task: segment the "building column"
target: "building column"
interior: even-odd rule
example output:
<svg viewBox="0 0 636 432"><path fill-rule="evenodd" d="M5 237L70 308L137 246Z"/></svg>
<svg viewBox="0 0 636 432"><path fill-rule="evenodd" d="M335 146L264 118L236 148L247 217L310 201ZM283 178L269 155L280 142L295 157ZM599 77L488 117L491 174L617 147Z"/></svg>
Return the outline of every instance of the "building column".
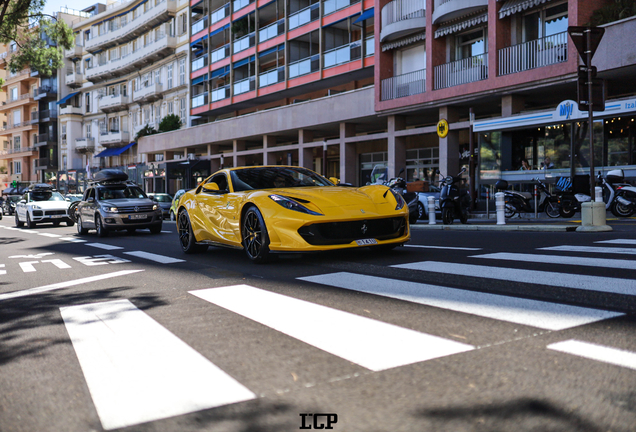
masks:
<svg viewBox="0 0 636 432"><path fill-rule="evenodd" d="M522 111L524 108L525 99L523 97L516 95L504 95L501 100L502 112L502 117L509 117Z"/></svg>
<svg viewBox="0 0 636 432"><path fill-rule="evenodd" d="M303 145L308 142L313 142L313 138L314 136L313 131L309 130L299 129L298 134L299 141L298 150L298 158L299 166L302 167L313 170L314 169L313 156L313 148L304 148Z"/></svg>
<svg viewBox="0 0 636 432"><path fill-rule="evenodd" d="M275 154L267 149L275 146L276 142L276 137L269 135L263 135L263 161L264 165L276 165L277 160Z"/></svg>
<svg viewBox="0 0 636 432"><path fill-rule="evenodd" d="M340 183L347 183L356 184L356 150L355 143L346 143L344 138L355 136L355 124L347 123L340 123L340 141L339 145L340 149Z"/></svg>
<svg viewBox="0 0 636 432"><path fill-rule="evenodd" d="M439 138L439 169L442 176L456 176L459 171L459 132L456 128L454 131L452 124L458 121L458 114L456 109L447 106L439 108L439 119L445 119L449 124L449 132L445 138Z"/></svg>
<svg viewBox="0 0 636 432"><path fill-rule="evenodd" d="M233 167L236 167L244 165L245 160L244 156L237 156L237 152L245 150L245 141L241 140L233 140Z"/></svg>
<svg viewBox="0 0 636 432"><path fill-rule="evenodd" d="M406 138L404 137L396 137L394 132L405 129L405 118L402 116L388 116L388 126L387 150L388 154L388 178L395 178L402 168L406 171ZM405 172L403 177L407 177Z"/></svg>

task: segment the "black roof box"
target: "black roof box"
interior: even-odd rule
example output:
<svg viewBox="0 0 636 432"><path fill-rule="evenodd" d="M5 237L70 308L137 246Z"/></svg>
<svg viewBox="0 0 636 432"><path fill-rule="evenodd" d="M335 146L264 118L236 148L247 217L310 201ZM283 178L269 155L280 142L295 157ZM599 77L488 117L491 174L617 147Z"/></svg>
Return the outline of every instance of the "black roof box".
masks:
<svg viewBox="0 0 636 432"><path fill-rule="evenodd" d="M121 171L113 169L105 169L98 172L94 175L94 181L103 182L124 182L128 180L128 175Z"/></svg>
<svg viewBox="0 0 636 432"><path fill-rule="evenodd" d="M33 184L29 186L29 189L32 190L41 190L45 189L48 190L52 190L53 188L53 186L48 184L43 183L39 183L37 184Z"/></svg>

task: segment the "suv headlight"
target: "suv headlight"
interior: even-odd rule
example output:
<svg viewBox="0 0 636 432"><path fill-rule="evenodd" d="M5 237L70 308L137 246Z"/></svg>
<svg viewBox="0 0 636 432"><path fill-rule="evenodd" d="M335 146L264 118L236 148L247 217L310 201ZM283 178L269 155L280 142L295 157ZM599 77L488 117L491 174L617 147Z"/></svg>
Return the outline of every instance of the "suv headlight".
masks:
<svg viewBox="0 0 636 432"><path fill-rule="evenodd" d="M116 207L106 207L103 209L107 212L111 212L115 213L118 212L118 208Z"/></svg>
<svg viewBox="0 0 636 432"><path fill-rule="evenodd" d="M399 210L403 208L405 205L406 204L403 198L400 193L397 192L392 189L389 189L391 193L392 193L396 200L396 205L395 210Z"/></svg>
<svg viewBox="0 0 636 432"><path fill-rule="evenodd" d="M153 206L153 210L157 210L158 209L158 205L156 204L154 205Z"/></svg>
<svg viewBox="0 0 636 432"><path fill-rule="evenodd" d="M40 206L36 205L32 205L31 208L32 209L40 210L41 208Z"/></svg>
<svg viewBox="0 0 636 432"><path fill-rule="evenodd" d="M322 216L322 214L311 210L302 205L296 201L292 199L283 196L277 195L270 195L269 197L278 204L288 209L308 214L313 215L318 215Z"/></svg>

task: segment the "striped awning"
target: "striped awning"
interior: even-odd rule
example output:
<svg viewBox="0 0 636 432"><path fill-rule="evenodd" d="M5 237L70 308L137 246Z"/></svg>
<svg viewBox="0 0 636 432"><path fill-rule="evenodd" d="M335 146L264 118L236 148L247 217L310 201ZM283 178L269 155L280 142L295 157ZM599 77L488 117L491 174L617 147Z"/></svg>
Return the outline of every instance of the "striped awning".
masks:
<svg viewBox="0 0 636 432"><path fill-rule="evenodd" d="M501 8L499 12L499 18L502 19L510 15L527 10L528 9L550 1L551 0L507 0Z"/></svg>
<svg viewBox="0 0 636 432"><path fill-rule="evenodd" d="M488 16L487 10L486 12L481 12L477 14L466 17L459 18L455 20L444 23L435 31L434 36L436 38L459 32L465 29L487 22Z"/></svg>
<svg viewBox="0 0 636 432"><path fill-rule="evenodd" d="M421 33L397 40L382 44L381 48L383 52L397 48L409 45L418 41L425 40L425 32L421 32Z"/></svg>

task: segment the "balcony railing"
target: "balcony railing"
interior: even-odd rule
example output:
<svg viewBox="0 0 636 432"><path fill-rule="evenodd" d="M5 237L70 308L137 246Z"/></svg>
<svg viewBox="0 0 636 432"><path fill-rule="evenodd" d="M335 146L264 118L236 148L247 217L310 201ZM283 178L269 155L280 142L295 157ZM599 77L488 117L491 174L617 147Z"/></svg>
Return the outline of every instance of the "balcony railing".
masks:
<svg viewBox="0 0 636 432"><path fill-rule="evenodd" d="M206 54L192 61L191 70L193 72L202 68L206 67L208 65L207 61L208 59L207 52Z"/></svg>
<svg viewBox="0 0 636 432"><path fill-rule="evenodd" d="M19 102L32 98L32 97L31 93L27 93L20 95L16 98L10 98L3 102L3 105L9 105L16 104Z"/></svg>
<svg viewBox="0 0 636 432"><path fill-rule="evenodd" d="M345 63L361 58L361 41L356 41L346 45L323 52L324 60L323 64L324 68L328 68Z"/></svg>
<svg viewBox="0 0 636 432"><path fill-rule="evenodd" d="M244 93L255 90L255 76L252 76L241 80L234 83L233 90L234 95L238 95Z"/></svg>
<svg viewBox="0 0 636 432"><path fill-rule="evenodd" d="M233 3L233 11L236 12L241 9L247 6L252 3L253 3L254 0L234 0Z"/></svg>
<svg viewBox="0 0 636 432"><path fill-rule="evenodd" d="M138 89L134 91L133 99L135 102L143 100L147 101L151 101L160 98L163 90L162 84L156 82L145 87Z"/></svg>
<svg viewBox="0 0 636 432"><path fill-rule="evenodd" d="M46 158L40 158L36 159L35 164L35 169L37 170L50 169L57 168L58 163L56 159L52 159L48 157L44 157Z"/></svg>
<svg viewBox="0 0 636 432"><path fill-rule="evenodd" d="M526 42L501 49L498 51L499 61L499 75L506 75L558 63L566 62L568 57L567 46L567 32L563 32L551 36Z"/></svg>
<svg viewBox="0 0 636 432"><path fill-rule="evenodd" d="M5 149L5 154L13 154L27 152L32 152L37 150L36 147L20 147L16 148L10 148L6 150Z"/></svg>
<svg viewBox="0 0 636 432"><path fill-rule="evenodd" d="M204 17L193 24L192 23L191 30L191 34L194 35L199 32L206 28L207 28L207 16Z"/></svg>
<svg viewBox="0 0 636 432"><path fill-rule="evenodd" d="M265 41L273 38L283 33L285 29L285 19L278 20L279 21L269 25L259 30L259 44Z"/></svg>
<svg viewBox="0 0 636 432"><path fill-rule="evenodd" d="M316 3L312 5L294 13L290 15L288 19L289 25L289 30L293 29L314 21L319 18L320 10L320 3Z"/></svg>
<svg viewBox="0 0 636 432"><path fill-rule="evenodd" d="M206 92L193 97L191 101L191 108L195 108L206 105L207 104L208 96L207 92Z"/></svg>
<svg viewBox="0 0 636 432"><path fill-rule="evenodd" d="M105 134L101 134L100 137L99 143L104 146L113 145L118 145L124 143L128 143L129 139L129 132L125 131L110 131Z"/></svg>
<svg viewBox="0 0 636 432"><path fill-rule="evenodd" d="M210 64L212 64L228 57L230 53L230 44L227 44L222 47L212 51L210 60Z"/></svg>
<svg viewBox="0 0 636 432"><path fill-rule="evenodd" d="M402 21L415 18L421 18L425 17L425 2L422 0L394 0L386 5L382 10L382 25L387 26L396 22Z"/></svg>
<svg viewBox="0 0 636 432"><path fill-rule="evenodd" d="M326 0L323 4L323 15L327 15L350 6L350 5L358 2L358 0Z"/></svg>
<svg viewBox="0 0 636 432"><path fill-rule="evenodd" d="M58 115L58 113L56 109L51 110L47 109L48 110L44 110L33 112L31 114L32 122L33 120L42 121L49 121L53 119L57 119Z"/></svg>
<svg viewBox="0 0 636 432"><path fill-rule="evenodd" d="M219 21L230 15L230 3L228 3L223 6L219 8L212 12L210 17L211 19L211 25Z"/></svg>
<svg viewBox="0 0 636 432"><path fill-rule="evenodd" d="M487 53L475 56L436 66L434 70L435 80L435 90L483 80L488 78L488 65L487 61L488 57Z"/></svg>
<svg viewBox="0 0 636 432"><path fill-rule="evenodd" d="M255 32L253 32L236 40L233 45L233 51L235 54L239 52L254 46L255 44Z"/></svg>
<svg viewBox="0 0 636 432"><path fill-rule="evenodd" d="M80 72L68 71L65 78L65 84L69 86L72 86L81 85L83 81L83 74Z"/></svg>
<svg viewBox="0 0 636 432"><path fill-rule="evenodd" d="M65 51L65 58L68 58L81 57L84 47L81 45L76 44L73 48L66 50Z"/></svg>
<svg viewBox="0 0 636 432"><path fill-rule="evenodd" d="M265 87L271 85L284 81L285 77L285 67L284 66L259 74L259 88Z"/></svg>
<svg viewBox="0 0 636 432"><path fill-rule="evenodd" d="M93 151L95 146L95 142L94 138L77 138L75 141L75 150L79 152Z"/></svg>
<svg viewBox="0 0 636 432"><path fill-rule="evenodd" d="M211 100L212 103L216 102L220 100L226 99L230 97L230 85L225 85L227 86L220 87L215 89L210 92Z"/></svg>
<svg viewBox="0 0 636 432"><path fill-rule="evenodd" d="M419 94L425 92L425 79L426 73L425 69L420 70L389 78L382 80L381 86L382 100L390 100Z"/></svg>
<svg viewBox="0 0 636 432"><path fill-rule="evenodd" d="M14 74L10 72L8 77L7 75L6 82L10 82L14 80L16 80L26 75L30 75L32 69L29 68L22 70Z"/></svg>
<svg viewBox="0 0 636 432"><path fill-rule="evenodd" d="M310 57L293 62L288 65L289 69L289 79L293 78L314 72L318 71L320 66L320 54L317 54Z"/></svg>
<svg viewBox="0 0 636 432"><path fill-rule="evenodd" d="M99 109L106 112L111 111L116 111L125 108L129 103L129 97L118 93L118 95L109 95L101 97L98 101L98 105Z"/></svg>
<svg viewBox="0 0 636 432"><path fill-rule="evenodd" d="M57 135L53 134L45 133L43 133L36 136L38 137L34 139L34 146L36 147L40 147L45 146L51 143L52 144L57 142Z"/></svg>
<svg viewBox="0 0 636 432"><path fill-rule="evenodd" d="M66 105L68 106L62 107L59 110L59 114L62 115L71 115L69 114L81 115L83 114L82 109L81 107L77 107L70 105Z"/></svg>

